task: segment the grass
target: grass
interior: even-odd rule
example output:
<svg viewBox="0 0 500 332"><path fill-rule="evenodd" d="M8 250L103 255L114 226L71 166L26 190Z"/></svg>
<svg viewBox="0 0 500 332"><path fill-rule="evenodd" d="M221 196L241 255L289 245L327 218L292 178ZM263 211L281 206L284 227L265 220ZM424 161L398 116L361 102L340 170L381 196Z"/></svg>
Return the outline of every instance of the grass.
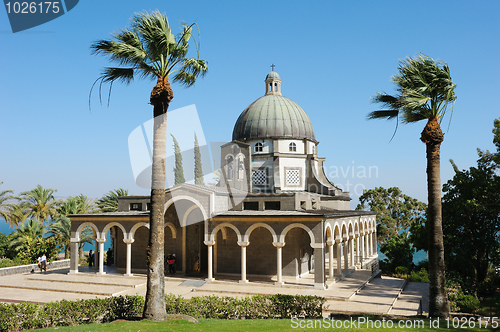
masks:
<svg viewBox="0 0 500 332"><path fill-rule="evenodd" d="M198 324L192 323L185 320L170 320L163 322L153 322L145 320L139 321L119 321L111 323L82 325L71 327L63 327L43 329L37 331L51 331L56 330L59 332L70 331L75 332L82 331L114 331L118 332L145 331L177 331L181 332L188 331L212 331L216 332L257 331L296 331L313 330L356 331L447 331L455 330L450 322L448 329L442 320L441 323L441 328L429 328L430 323L429 319L423 319L424 326L411 328L397 328L398 320L393 320L394 328L367 328L366 324L350 326L338 329L329 325L319 325L325 323L325 321L315 320L293 321L287 319L251 320L229 320L201 319ZM493 329L477 328L467 328L467 331L487 331ZM403 324L416 325L417 320L404 320ZM377 318L370 318L373 325ZM345 320L346 324L350 324L349 320ZM337 322L333 320L333 325Z"/></svg>

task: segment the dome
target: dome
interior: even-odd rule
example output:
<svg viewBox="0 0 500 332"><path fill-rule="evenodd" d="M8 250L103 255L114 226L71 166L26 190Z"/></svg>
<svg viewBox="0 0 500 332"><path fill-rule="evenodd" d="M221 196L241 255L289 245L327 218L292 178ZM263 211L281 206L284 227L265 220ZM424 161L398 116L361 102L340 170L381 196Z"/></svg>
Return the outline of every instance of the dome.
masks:
<svg viewBox="0 0 500 332"><path fill-rule="evenodd" d="M274 71L272 71L268 73L266 77L266 80L270 79L279 80L280 80L280 77L278 73Z"/></svg>
<svg viewBox="0 0 500 332"><path fill-rule="evenodd" d="M315 140L314 130L311 121L303 109L296 103L280 94L268 94L258 99L246 108L241 114L236 122L233 132L232 140L238 140L243 141L252 139L271 138L291 138Z"/></svg>

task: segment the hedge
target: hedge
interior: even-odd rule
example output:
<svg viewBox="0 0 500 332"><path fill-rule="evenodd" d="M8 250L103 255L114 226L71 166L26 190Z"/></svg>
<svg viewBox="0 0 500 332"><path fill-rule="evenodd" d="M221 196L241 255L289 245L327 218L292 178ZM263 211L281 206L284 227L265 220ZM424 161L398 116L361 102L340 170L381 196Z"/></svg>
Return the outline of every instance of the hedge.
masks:
<svg viewBox="0 0 500 332"><path fill-rule="evenodd" d="M127 319L141 316L144 305L144 298L140 296L121 296L102 299L94 299L71 301L65 300L43 304L26 303L14 304L0 303L0 331L18 331L31 329L107 322L119 319ZM238 298L213 296L195 297L188 300L181 297L169 294L165 296L167 313L188 315L198 318L235 319L255 319L300 317L309 318L321 318L324 298L315 296L285 295L280 294L268 296L259 295L237 299Z"/></svg>

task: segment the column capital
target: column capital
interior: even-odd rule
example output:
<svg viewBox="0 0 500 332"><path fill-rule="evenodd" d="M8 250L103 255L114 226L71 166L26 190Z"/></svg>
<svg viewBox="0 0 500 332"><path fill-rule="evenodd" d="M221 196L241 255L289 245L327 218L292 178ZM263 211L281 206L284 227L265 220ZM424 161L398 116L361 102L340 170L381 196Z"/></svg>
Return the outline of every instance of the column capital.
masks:
<svg viewBox="0 0 500 332"><path fill-rule="evenodd" d="M274 242L272 243L273 245L274 246L278 248L281 248L285 246L285 242Z"/></svg>
<svg viewBox="0 0 500 332"><path fill-rule="evenodd" d="M133 239L123 239L123 242L127 244L131 244L135 242L135 240Z"/></svg>
<svg viewBox="0 0 500 332"><path fill-rule="evenodd" d="M96 238L95 241L99 243L105 243L106 242L106 238Z"/></svg>
<svg viewBox="0 0 500 332"><path fill-rule="evenodd" d="M70 242L75 243L81 242L80 241L79 237L74 237L76 238L72 238L71 237Z"/></svg>
<svg viewBox="0 0 500 332"><path fill-rule="evenodd" d="M332 241L331 239L330 241L326 241L326 243L328 246L332 246L335 242L334 240Z"/></svg>
<svg viewBox="0 0 500 332"><path fill-rule="evenodd" d="M310 243L310 246L314 249L322 249L324 248L324 244L322 243Z"/></svg>
<svg viewBox="0 0 500 332"><path fill-rule="evenodd" d="M248 241L238 241L237 244L241 247L246 247L251 243Z"/></svg>
<svg viewBox="0 0 500 332"><path fill-rule="evenodd" d="M215 245L215 241L204 241L204 244L208 246L212 246Z"/></svg>

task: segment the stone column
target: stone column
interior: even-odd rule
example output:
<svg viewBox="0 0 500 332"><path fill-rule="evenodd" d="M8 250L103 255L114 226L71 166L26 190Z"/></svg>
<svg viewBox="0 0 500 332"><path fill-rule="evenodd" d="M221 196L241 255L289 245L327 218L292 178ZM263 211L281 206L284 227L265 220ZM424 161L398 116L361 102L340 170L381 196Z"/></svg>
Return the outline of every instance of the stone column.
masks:
<svg viewBox="0 0 500 332"><path fill-rule="evenodd" d="M364 239L364 235L362 234L360 234L360 256L361 264L362 262L365 257Z"/></svg>
<svg viewBox="0 0 500 332"><path fill-rule="evenodd" d="M205 279L207 282L211 282L215 280L213 277L213 247L215 243L215 241L204 241L204 244L207 245L208 249L208 277Z"/></svg>
<svg viewBox="0 0 500 332"><path fill-rule="evenodd" d="M354 266L355 265L355 261L354 244L354 236L351 236L349 242L349 257L350 255L349 264L350 266Z"/></svg>
<svg viewBox="0 0 500 332"><path fill-rule="evenodd" d="M341 251L341 244L340 240L338 240L336 241L337 257L337 276L341 277L342 276L342 272L341 257L342 256Z"/></svg>
<svg viewBox="0 0 500 332"><path fill-rule="evenodd" d="M324 247L324 243L311 243L311 247L313 247L314 253L315 264L314 265L314 289L325 289L325 268Z"/></svg>
<svg viewBox="0 0 500 332"><path fill-rule="evenodd" d="M327 241L327 243L329 251L329 279L332 280L333 280L334 275L333 266L334 253L333 250L333 242L331 241Z"/></svg>
<svg viewBox="0 0 500 332"><path fill-rule="evenodd" d="M69 274L74 274L78 273L79 259L79 239L75 238L71 238L70 249L71 252L70 257L70 269Z"/></svg>
<svg viewBox="0 0 500 332"><path fill-rule="evenodd" d="M97 238L96 241L99 245L99 272L96 274L101 275L107 274L104 271L104 246L106 239L104 238Z"/></svg>
<svg viewBox="0 0 500 332"><path fill-rule="evenodd" d="M356 242L355 246L356 262L357 263L359 262L360 248L360 239L358 235L357 237L355 237Z"/></svg>
<svg viewBox="0 0 500 332"><path fill-rule="evenodd" d="M378 255L377 246L377 241L376 232L375 230L372 234L372 238L373 246L372 245L374 255Z"/></svg>
<svg viewBox="0 0 500 332"><path fill-rule="evenodd" d="M284 247L285 243L279 242L273 242L273 247L274 245L277 249L277 280L275 283L275 285L279 285L279 286L283 285L282 274L282 248Z"/></svg>
<svg viewBox="0 0 500 332"><path fill-rule="evenodd" d="M366 233L366 256L371 257L372 253L372 249L370 244L371 244L370 238L370 234Z"/></svg>
<svg viewBox="0 0 500 332"><path fill-rule="evenodd" d="M349 248L349 242L350 242L347 237L345 240L344 238L344 246L343 250L344 262L344 269L346 270L346 274L349 267L349 260L348 256Z"/></svg>
<svg viewBox="0 0 500 332"><path fill-rule="evenodd" d="M247 241L240 241L236 243L241 247L241 281L240 279L239 283L247 283L248 281L246 277L246 248L249 244L249 242Z"/></svg>
<svg viewBox="0 0 500 332"><path fill-rule="evenodd" d="M131 247L132 243L136 240L132 239L123 239L123 241L126 245L126 271L125 275L127 276L131 276L133 275L131 272Z"/></svg>
<svg viewBox="0 0 500 332"><path fill-rule="evenodd" d="M373 232L372 232L368 235L370 246L370 257L373 256L373 238L372 236Z"/></svg>

